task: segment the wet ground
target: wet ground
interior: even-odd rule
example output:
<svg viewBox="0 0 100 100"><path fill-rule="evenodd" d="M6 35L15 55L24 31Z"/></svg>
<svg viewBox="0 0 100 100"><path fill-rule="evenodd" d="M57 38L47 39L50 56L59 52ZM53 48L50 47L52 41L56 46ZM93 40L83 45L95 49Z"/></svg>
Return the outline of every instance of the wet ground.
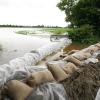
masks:
<svg viewBox="0 0 100 100"><path fill-rule="evenodd" d="M70 45L65 47L64 50L64 51L68 52L72 50L80 50L89 46L89 44L81 44L77 43L73 43Z"/></svg>

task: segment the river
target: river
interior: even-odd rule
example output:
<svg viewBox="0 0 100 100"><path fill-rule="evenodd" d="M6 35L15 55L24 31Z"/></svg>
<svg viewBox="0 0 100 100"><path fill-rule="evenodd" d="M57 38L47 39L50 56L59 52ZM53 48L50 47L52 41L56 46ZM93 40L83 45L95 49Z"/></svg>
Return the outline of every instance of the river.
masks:
<svg viewBox="0 0 100 100"><path fill-rule="evenodd" d="M25 53L29 52L33 49L37 49L44 45L48 43L50 43L50 39L47 37L40 36L36 36L32 35L34 36L26 35L17 34L14 32L24 30L29 30L34 32L35 31L40 32L39 29L33 28L0 28L0 65L3 64L7 63L11 60L17 57L23 56Z"/></svg>

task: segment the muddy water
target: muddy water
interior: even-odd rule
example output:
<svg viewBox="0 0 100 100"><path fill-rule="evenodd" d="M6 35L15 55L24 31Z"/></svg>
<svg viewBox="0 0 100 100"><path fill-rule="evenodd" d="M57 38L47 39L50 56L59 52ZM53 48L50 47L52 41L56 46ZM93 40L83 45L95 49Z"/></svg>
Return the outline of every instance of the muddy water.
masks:
<svg viewBox="0 0 100 100"><path fill-rule="evenodd" d="M11 59L13 59L17 57L23 56L25 53L29 52L33 49L37 49L44 45L48 43L50 43L50 39L48 37L44 38L46 37L34 36L33 36L17 34L14 32L22 30L28 30L35 31L38 29L34 29L28 28L30 29L23 28L25 29L21 28L0 28L0 64L8 63Z"/></svg>

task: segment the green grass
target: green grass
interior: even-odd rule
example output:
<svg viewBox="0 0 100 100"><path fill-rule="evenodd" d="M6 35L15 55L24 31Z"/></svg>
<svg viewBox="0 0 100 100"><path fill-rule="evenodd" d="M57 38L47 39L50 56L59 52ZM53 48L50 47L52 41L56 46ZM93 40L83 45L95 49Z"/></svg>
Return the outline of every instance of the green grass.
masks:
<svg viewBox="0 0 100 100"><path fill-rule="evenodd" d="M72 29L66 28L45 28L41 30L45 32L50 32L52 34L56 35L60 35L64 33L66 33L70 30Z"/></svg>
<svg viewBox="0 0 100 100"><path fill-rule="evenodd" d="M29 34L35 34L35 32L34 31L26 30L20 30L22 31L18 31L14 33L26 35Z"/></svg>

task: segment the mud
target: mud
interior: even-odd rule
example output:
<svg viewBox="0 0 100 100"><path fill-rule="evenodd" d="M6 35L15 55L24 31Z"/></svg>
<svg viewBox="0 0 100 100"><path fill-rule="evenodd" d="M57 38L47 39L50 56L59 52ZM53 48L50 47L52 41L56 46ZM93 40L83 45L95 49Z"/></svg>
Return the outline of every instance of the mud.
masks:
<svg viewBox="0 0 100 100"><path fill-rule="evenodd" d="M96 95L98 90L100 86L100 62L99 62L95 64L91 63L88 64L83 66L82 67L79 71L73 73L70 77L65 80L61 82L63 84L69 99L67 100L95 100ZM100 59L100 56L99 57Z"/></svg>

